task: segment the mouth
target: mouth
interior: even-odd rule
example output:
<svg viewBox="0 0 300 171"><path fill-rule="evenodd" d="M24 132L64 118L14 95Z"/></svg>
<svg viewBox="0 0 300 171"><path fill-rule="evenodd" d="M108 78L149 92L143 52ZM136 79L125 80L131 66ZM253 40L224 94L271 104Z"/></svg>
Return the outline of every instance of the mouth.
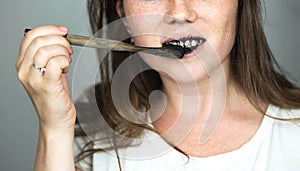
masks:
<svg viewBox="0 0 300 171"><path fill-rule="evenodd" d="M200 46L207 41L206 40L206 39L200 37L192 36L187 36L189 37L184 37L177 40L174 39L166 42L161 45L165 48L178 50L182 52L183 52L184 55L187 55L192 53Z"/></svg>

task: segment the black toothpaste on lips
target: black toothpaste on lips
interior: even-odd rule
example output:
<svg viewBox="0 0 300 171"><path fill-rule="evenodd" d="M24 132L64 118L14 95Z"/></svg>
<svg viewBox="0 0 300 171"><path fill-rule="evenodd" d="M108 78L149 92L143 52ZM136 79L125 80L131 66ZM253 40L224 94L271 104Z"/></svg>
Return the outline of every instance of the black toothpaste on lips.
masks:
<svg viewBox="0 0 300 171"><path fill-rule="evenodd" d="M206 41L205 39L198 37L184 37L186 38L182 38L179 40L174 40L167 42L163 44L163 47L167 49L172 49L178 51L179 51L183 54L181 58L186 54L190 54L191 53ZM195 43L196 41L196 45Z"/></svg>

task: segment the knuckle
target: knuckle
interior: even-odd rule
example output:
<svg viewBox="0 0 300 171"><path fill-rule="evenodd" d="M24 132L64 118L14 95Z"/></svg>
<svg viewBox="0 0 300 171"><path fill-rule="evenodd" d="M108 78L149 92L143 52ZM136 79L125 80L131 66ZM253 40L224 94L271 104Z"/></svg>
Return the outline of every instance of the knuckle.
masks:
<svg viewBox="0 0 300 171"><path fill-rule="evenodd" d="M23 73L21 72L18 73L18 78L21 83L25 86L25 85L29 85L30 84L28 78L29 77L25 77L27 76Z"/></svg>
<svg viewBox="0 0 300 171"><path fill-rule="evenodd" d="M37 44L42 44L44 42L44 38L41 36L36 37L33 41L33 43L39 45Z"/></svg>
<svg viewBox="0 0 300 171"><path fill-rule="evenodd" d="M59 66L59 62L56 60L52 58L52 59L49 60L47 66L47 67L52 68L58 68Z"/></svg>
<svg viewBox="0 0 300 171"><path fill-rule="evenodd" d="M17 74L19 80L22 82L24 81L24 75L20 72L18 72L18 76Z"/></svg>
<svg viewBox="0 0 300 171"><path fill-rule="evenodd" d="M50 52L49 52L47 48L43 47L42 47L38 49L36 54L39 56L44 56L42 57L48 56ZM39 58L38 57L38 59L39 59Z"/></svg>
<svg viewBox="0 0 300 171"><path fill-rule="evenodd" d="M56 62L55 58L53 58L49 60L48 63L48 64L50 67L58 65L57 64L57 60Z"/></svg>
<svg viewBox="0 0 300 171"><path fill-rule="evenodd" d="M34 56L34 60L33 58L35 64L37 65L41 65L45 62L43 62L45 58L47 58L49 55L49 53L47 49L43 48L39 48Z"/></svg>
<svg viewBox="0 0 300 171"><path fill-rule="evenodd" d="M63 39L65 47L66 48L70 46L70 42L64 37L60 37Z"/></svg>
<svg viewBox="0 0 300 171"><path fill-rule="evenodd" d="M61 36L56 37L58 38L59 44L60 45L64 48L67 49L70 45L70 44L67 39Z"/></svg>
<svg viewBox="0 0 300 171"><path fill-rule="evenodd" d="M67 56L68 54L68 52L65 46L60 44L59 43L56 47L57 53L61 55Z"/></svg>
<svg viewBox="0 0 300 171"><path fill-rule="evenodd" d="M56 66L54 67L68 66L69 64L68 60L65 56L62 56L54 58L49 61L49 65Z"/></svg>
<svg viewBox="0 0 300 171"><path fill-rule="evenodd" d="M62 61L62 66L65 67L69 66L70 63L69 62L67 58L68 57L64 57Z"/></svg>

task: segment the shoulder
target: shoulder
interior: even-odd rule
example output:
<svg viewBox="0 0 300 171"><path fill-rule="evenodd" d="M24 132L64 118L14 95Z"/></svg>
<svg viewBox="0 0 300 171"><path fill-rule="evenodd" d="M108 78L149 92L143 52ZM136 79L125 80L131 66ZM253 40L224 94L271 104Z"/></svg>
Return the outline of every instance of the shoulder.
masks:
<svg viewBox="0 0 300 171"><path fill-rule="evenodd" d="M275 118L267 118L272 122L273 126L273 132L276 134L274 135L279 135L282 137L292 137L296 138L296 136L299 140L300 142L300 109L285 109L278 107L270 105L268 109L267 114L268 115Z"/></svg>
<svg viewBox="0 0 300 171"><path fill-rule="evenodd" d="M273 128L271 133L271 137L270 148L273 160L273 162L277 163L275 166L279 168L285 168L285 170L292 170L300 167L299 159L300 155L300 147L299 149L300 141L300 123L298 118L300 118L300 109L285 109L274 106L271 106L268 111L268 114L275 117L287 119L296 119L289 121L283 121L270 118L268 119L273 121Z"/></svg>
<svg viewBox="0 0 300 171"><path fill-rule="evenodd" d="M288 109L280 107L270 104L268 107L266 112L264 113L271 118L273 118L277 121L289 121L286 123L292 123L293 120L295 124L296 123L300 121L300 107L298 110L297 108L293 109Z"/></svg>

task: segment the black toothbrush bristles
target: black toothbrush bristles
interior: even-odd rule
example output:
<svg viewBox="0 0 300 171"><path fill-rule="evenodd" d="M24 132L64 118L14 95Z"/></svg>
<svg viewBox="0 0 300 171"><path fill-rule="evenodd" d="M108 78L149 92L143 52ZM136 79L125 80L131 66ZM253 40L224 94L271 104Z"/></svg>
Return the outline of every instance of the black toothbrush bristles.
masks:
<svg viewBox="0 0 300 171"><path fill-rule="evenodd" d="M187 55L187 51L188 53L190 49L184 48L182 46L178 45L167 44L163 44L162 50L163 48L165 51L169 51L169 52L174 54L179 58L177 59L181 59L186 53Z"/></svg>

